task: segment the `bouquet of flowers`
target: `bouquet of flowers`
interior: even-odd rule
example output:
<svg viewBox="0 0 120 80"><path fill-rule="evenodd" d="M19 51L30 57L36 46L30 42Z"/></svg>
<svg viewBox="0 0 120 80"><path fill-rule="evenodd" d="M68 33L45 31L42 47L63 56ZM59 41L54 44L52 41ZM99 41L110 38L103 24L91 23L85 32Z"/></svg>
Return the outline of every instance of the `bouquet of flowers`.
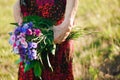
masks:
<svg viewBox="0 0 120 80"><path fill-rule="evenodd" d="M54 37L53 39L53 31L52 26L53 26L55 22L48 19L46 19L36 16L28 16L23 19L23 21L24 21L22 25L20 26L19 26L15 23L11 23L14 24L17 26L14 31L10 33L10 38L9 43L12 45L14 53L18 54L19 56L20 54L20 59L19 61L24 63L24 70L25 72L31 69L33 69L35 76L41 76L42 69L44 68L43 60L47 63L50 69L53 70L51 65L49 61L49 57L48 54L53 54L54 56L56 47L53 41ZM68 36L67 40L74 38L76 38L80 35L79 32L80 31L74 31Z"/></svg>

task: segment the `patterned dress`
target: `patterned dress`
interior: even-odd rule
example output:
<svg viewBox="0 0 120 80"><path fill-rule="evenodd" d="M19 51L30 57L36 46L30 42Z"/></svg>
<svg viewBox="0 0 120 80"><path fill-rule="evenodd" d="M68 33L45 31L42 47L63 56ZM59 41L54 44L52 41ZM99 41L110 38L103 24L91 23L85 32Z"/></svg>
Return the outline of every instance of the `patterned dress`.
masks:
<svg viewBox="0 0 120 80"><path fill-rule="evenodd" d="M20 63L19 68L18 76L18 80L75 80L73 79L72 62L73 45L73 40L68 40L70 41L66 41L58 45L57 43L56 45L57 47L56 52L54 57L52 54L49 54L50 60L50 62L53 68L53 72L50 71L45 62L43 62L45 66L45 68L42 73L42 79L41 79L37 77L35 77L34 73L33 75L33 71L32 69L26 72L24 72L24 68L22 63ZM23 16L23 17L31 15L38 15L38 16L50 19L56 21L55 25L57 25L61 24L64 18L65 9L66 5L66 0L20 0L21 12Z"/></svg>

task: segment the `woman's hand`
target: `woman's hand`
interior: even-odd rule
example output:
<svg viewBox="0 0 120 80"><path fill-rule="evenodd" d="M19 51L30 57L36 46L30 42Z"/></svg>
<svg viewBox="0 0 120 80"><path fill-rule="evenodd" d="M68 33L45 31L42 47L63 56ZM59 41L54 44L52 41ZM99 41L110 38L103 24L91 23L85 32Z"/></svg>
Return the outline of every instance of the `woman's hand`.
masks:
<svg viewBox="0 0 120 80"><path fill-rule="evenodd" d="M17 25L21 25L23 21L21 12L20 5L20 0L16 0L18 1L14 4L13 9L13 13L15 21L19 24Z"/></svg>
<svg viewBox="0 0 120 80"><path fill-rule="evenodd" d="M72 26L69 22L68 20L67 22L63 22L63 23L57 26L55 26L53 27L54 35L54 42L57 44L59 44L65 41L68 36L69 35L72 28Z"/></svg>
<svg viewBox="0 0 120 80"><path fill-rule="evenodd" d="M67 0L66 8L65 13L64 19L63 23L57 26L55 26L53 27L54 33L54 41L56 44L60 44L61 42L65 41L65 40L68 36L70 34L71 28L72 30L74 20L78 5L78 0Z"/></svg>

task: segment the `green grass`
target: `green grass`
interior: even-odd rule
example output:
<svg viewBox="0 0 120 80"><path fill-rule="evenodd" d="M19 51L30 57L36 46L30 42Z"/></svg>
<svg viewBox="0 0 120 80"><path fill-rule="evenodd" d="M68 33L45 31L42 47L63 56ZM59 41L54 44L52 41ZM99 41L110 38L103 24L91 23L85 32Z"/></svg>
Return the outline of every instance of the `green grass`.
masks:
<svg viewBox="0 0 120 80"><path fill-rule="evenodd" d="M14 21L13 19L12 10L12 6L15 0L9 1L10 0L6 0L2 1L2 0L0 2L0 11L1 9L0 14L0 80L17 80L17 74L16 76L17 70L18 69L16 63L15 65L15 60L19 57L15 55L11 52L12 50L12 49L8 43L8 39L9 37L8 32L12 31L13 27L8 23L10 23Z"/></svg>
<svg viewBox="0 0 120 80"><path fill-rule="evenodd" d="M85 34L77 40L75 45L74 64L73 62L74 70L74 74L75 80L120 80L120 67L119 69L120 63L120 37L120 0L79 0L79 6L78 11L76 17L76 25L83 29L84 29ZM8 39L9 37L8 32L12 31L14 27L9 24L9 23L14 22L13 18L12 7L15 1L16 0L10 0L12 1L6 0L1 0L0 3L0 50L0 80L17 80L17 74L18 66L19 65L15 64L15 60L19 57L17 56L11 52L11 48L12 49L8 43Z"/></svg>
<svg viewBox="0 0 120 80"><path fill-rule="evenodd" d="M79 39L77 42L79 43L76 48L76 53L74 59L74 64L76 65L74 70L75 78L77 80L119 80L120 78L118 77L120 73L120 68L117 67L120 66L119 62L118 62L116 57L120 56L120 17L119 12L120 14L120 1L118 0L106 0L108 1L102 0L80 0L78 12L76 18L77 16L76 22L80 27L84 29L87 34ZM113 64L117 62L119 64ZM110 68L114 70L115 71L110 70ZM115 67L118 69L117 71L115 68ZM105 65L104 67L101 66ZM77 70L76 68L77 65ZM102 67L102 69L100 68ZM114 68L111 68L112 67ZM116 73L118 74L115 74Z"/></svg>

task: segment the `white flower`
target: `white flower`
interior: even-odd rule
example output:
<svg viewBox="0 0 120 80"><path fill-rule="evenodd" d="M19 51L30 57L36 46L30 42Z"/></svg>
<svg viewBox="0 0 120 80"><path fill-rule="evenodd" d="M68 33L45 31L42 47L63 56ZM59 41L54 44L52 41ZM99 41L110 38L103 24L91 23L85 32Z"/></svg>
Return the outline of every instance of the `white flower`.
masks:
<svg viewBox="0 0 120 80"><path fill-rule="evenodd" d="M9 42L12 46L15 42L15 35L11 35L10 40L9 38Z"/></svg>
<svg viewBox="0 0 120 80"><path fill-rule="evenodd" d="M19 48L17 46L13 48L14 53L19 53Z"/></svg>

